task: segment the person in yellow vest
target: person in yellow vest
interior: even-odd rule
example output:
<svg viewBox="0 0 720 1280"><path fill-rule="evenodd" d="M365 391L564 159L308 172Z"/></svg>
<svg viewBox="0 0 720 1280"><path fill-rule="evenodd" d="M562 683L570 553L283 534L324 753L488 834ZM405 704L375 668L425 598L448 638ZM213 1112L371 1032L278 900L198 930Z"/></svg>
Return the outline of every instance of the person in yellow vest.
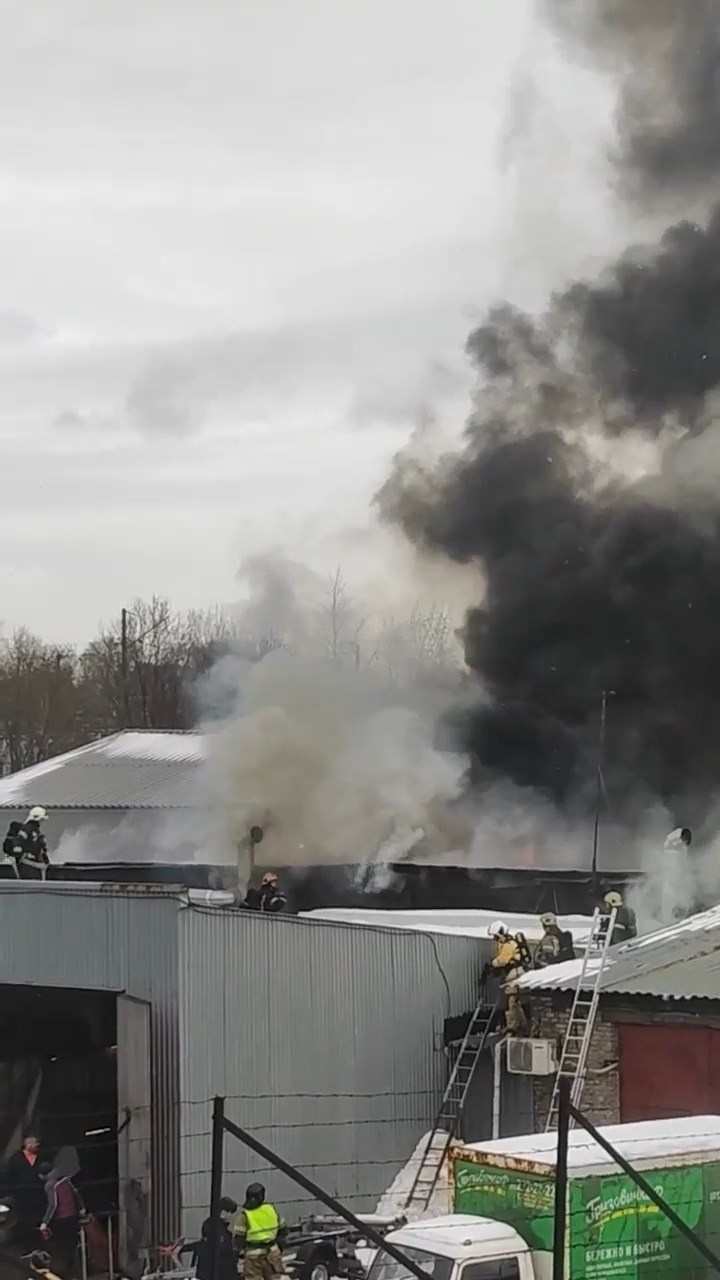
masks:
<svg viewBox="0 0 720 1280"><path fill-rule="evenodd" d="M245 1199L234 1228L236 1243L244 1259L243 1269L245 1280L271 1280L285 1274L284 1265L279 1241L286 1226L273 1205L265 1201L265 1187L256 1182L248 1186Z"/></svg>

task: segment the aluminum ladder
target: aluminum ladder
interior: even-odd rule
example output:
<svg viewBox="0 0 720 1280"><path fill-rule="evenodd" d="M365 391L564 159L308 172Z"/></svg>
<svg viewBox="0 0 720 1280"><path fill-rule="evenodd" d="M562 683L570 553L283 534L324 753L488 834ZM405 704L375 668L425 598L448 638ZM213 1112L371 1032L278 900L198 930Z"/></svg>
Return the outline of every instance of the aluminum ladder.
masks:
<svg viewBox="0 0 720 1280"><path fill-rule="evenodd" d="M427 1208L436 1186L452 1140L457 1135L466 1099L476 1066L485 1048L488 1037L497 1020L501 1005L500 999L489 1013L485 1000L482 996L473 1013L463 1038L437 1115L423 1152L415 1178L404 1206L405 1212L412 1209L422 1212Z"/></svg>
<svg viewBox="0 0 720 1280"><path fill-rule="evenodd" d="M545 1126L545 1133L557 1128L561 1080L570 1080L570 1099L573 1106L579 1107L585 1082L587 1059L597 1016L602 978L617 916L616 908L607 913L596 907L592 920L583 961L564 1039ZM575 1126L571 1117L571 1127Z"/></svg>

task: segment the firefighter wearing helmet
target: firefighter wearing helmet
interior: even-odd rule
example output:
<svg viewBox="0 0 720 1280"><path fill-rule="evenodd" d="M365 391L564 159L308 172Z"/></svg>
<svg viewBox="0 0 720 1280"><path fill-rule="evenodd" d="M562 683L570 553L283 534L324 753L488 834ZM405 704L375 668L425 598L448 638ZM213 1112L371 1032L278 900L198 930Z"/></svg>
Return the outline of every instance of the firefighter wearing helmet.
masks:
<svg viewBox="0 0 720 1280"><path fill-rule="evenodd" d="M637 922L636 915L633 909L625 905L621 894L614 890L610 890L604 894L603 905L609 917L615 912L615 918L610 942L613 946L628 941L637 936Z"/></svg>
<svg viewBox="0 0 720 1280"><path fill-rule="evenodd" d="M46 839L41 827L47 818L47 811L42 806L33 806L23 822L14 821L10 823L3 845L3 853L14 862L16 875L20 879L45 879L47 868L49 864Z"/></svg>
<svg viewBox="0 0 720 1280"><path fill-rule="evenodd" d="M488 935L495 943L495 955L483 968L482 981L492 972L500 978L502 992L506 1035L522 1035L527 1029L527 1019L521 1003L517 983L519 978L532 967L532 960L527 942L523 934L519 932L512 933L504 922L498 920L489 926Z"/></svg>
<svg viewBox="0 0 720 1280"><path fill-rule="evenodd" d="M534 956L534 962L535 968L541 968L575 958L572 933L560 928L556 914L552 912L545 912L540 917L540 923L543 933L535 949Z"/></svg>
<svg viewBox="0 0 720 1280"><path fill-rule="evenodd" d="M271 871L264 874L259 888L249 888L243 903L244 908L273 913L281 912L287 906L287 899L280 889L277 874Z"/></svg>

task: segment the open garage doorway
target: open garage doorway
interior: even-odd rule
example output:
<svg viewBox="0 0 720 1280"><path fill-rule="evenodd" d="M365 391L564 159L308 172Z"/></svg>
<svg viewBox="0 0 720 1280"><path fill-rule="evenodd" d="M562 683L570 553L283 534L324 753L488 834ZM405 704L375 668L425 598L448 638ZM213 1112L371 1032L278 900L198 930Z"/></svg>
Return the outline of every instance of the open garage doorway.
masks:
<svg viewBox="0 0 720 1280"><path fill-rule="evenodd" d="M111 1219L121 1261L133 1261L145 1242L150 1172L150 1050L149 1005L126 996L94 990L0 985L0 1159L4 1162L20 1148L23 1135L31 1132L41 1140L41 1159L53 1162L61 1148L76 1148L80 1170L74 1180L90 1213L101 1223Z"/></svg>

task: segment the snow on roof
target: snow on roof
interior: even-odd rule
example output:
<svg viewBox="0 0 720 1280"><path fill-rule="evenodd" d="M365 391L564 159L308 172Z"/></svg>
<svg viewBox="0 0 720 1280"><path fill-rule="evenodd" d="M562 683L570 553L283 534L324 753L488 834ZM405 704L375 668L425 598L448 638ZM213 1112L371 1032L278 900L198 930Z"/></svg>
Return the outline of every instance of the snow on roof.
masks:
<svg viewBox="0 0 720 1280"><path fill-rule="evenodd" d="M607 955L600 983L601 992L639 994L681 999L698 998L720 999L720 905L673 925L611 948ZM518 984L525 989L546 990L576 990L581 977L582 960L573 960L525 975ZM588 960L586 978L597 973L599 959Z"/></svg>
<svg viewBox="0 0 720 1280"><path fill-rule="evenodd" d="M658 1166L696 1156L703 1160L720 1151L720 1116L708 1115L639 1122L602 1127L599 1131L626 1159L635 1165ZM551 1132L453 1147L454 1154L461 1158L464 1150L486 1154L492 1164L492 1157L509 1158L547 1165L550 1170L555 1166L558 1134ZM569 1131L568 1168L574 1177L606 1172L609 1165L615 1168L615 1162L582 1128Z"/></svg>
<svg viewBox="0 0 720 1280"><path fill-rule="evenodd" d="M343 923L470 937L487 940L489 926L500 918L510 930L523 932L529 942L538 942L543 932L538 916L526 914L510 914L487 910L460 911L456 910L423 911L354 909L318 909L304 914L310 917ZM562 916L562 927L570 930L579 945L586 941L591 923L590 916Z"/></svg>
<svg viewBox="0 0 720 1280"><path fill-rule="evenodd" d="M0 809L19 809L38 804L50 809L107 809L186 808L192 806L192 785L197 783L199 767L206 755L206 739L199 733L176 731L127 730L91 743L0 779Z"/></svg>

